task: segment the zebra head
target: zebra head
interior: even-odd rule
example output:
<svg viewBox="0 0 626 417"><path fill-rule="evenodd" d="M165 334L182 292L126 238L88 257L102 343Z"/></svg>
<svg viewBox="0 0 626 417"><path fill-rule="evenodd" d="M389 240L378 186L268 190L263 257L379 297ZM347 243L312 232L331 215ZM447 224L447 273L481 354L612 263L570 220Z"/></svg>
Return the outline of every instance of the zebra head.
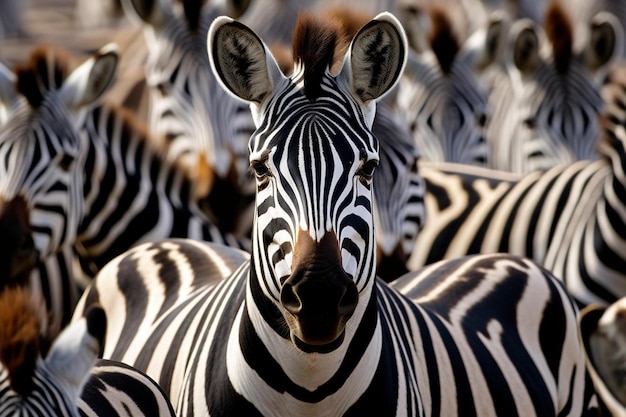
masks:
<svg viewBox="0 0 626 417"><path fill-rule="evenodd" d="M74 241L73 236L68 236L68 231L76 231L82 214L83 200L83 177L82 166L85 155L86 139L78 132L88 109L97 102L112 82L117 64L117 54L113 46L106 46L95 55L70 73L67 69L68 62L50 48L36 49L31 57L31 63L16 69L16 89L22 97L19 107L12 111L10 119L0 131L0 283L24 280L37 260L58 252L65 243Z"/></svg>
<svg viewBox="0 0 626 417"><path fill-rule="evenodd" d="M587 44L576 48L574 28L570 18L561 7L554 3L546 10L544 29L529 19L521 19L512 23L508 36L502 71L492 73L490 100L494 113L486 134L494 152L494 168L524 173L578 160L598 159L598 140L601 135L599 116L604 106L600 91L599 80L621 47L623 35L621 27L603 13L590 21L590 34Z"/></svg>
<svg viewBox="0 0 626 417"><path fill-rule="evenodd" d="M221 210L228 201L241 199L254 194L253 183L248 173L247 142L254 128L249 112L240 101L225 93L211 72L206 70L209 66L206 44L206 35L210 24L219 14L237 18L247 9L249 1L191 1L175 2L160 0L122 0L126 15L143 25L148 51L147 60L145 64L146 80L150 96L150 125L156 133L161 134L174 143L168 157L183 163L202 184L199 193L204 194L217 189L221 199L217 204L209 199L210 207L218 219L233 215L227 209Z"/></svg>
<svg viewBox="0 0 626 417"><path fill-rule="evenodd" d="M401 74L406 60L406 40L402 27L392 15L383 13L365 25L352 40L338 71L330 70L338 39L337 29L305 15L299 18L294 38L294 71L289 78L284 77L270 51L254 32L244 25L225 17L218 18L209 30L208 46L212 69L229 92L250 103L253 118L257 127L249 142L250 166L255 175L257 188L249 298L249 308L260 307L262 315L273 329L304 351L320 352L336 350L345 338L354 335L356 326L347 324L359 321L370 301L376 273L376 255L373 222L372 180L379 161L378 142L371 131L377 100L393 87Z"/></svg>
<svg viewBox="0 0 626 417"><path fill-rule="evenodd" d="M91 308L83 318L75 321L62 332L47 349L45 322L40 311L24 289L9 289L0 296L0 415L39 416L43 415L58 416L79 416L78 406L79 396L102 349L106 328L106 317L103 310L98 307Z"/></svg>
<svg viewBox="0 0 626 417"><path fill-rule="evenodd" d="M412 132L416 145L425 161L466 163L472 165L485 166L490 158L486 138L486 128L490 112L487 94L476 75L477 67L487 65L484 61L485 54L479 55L475 49L470 50L458 41L453 29L450 17L443 10L433 9L430 18L432 29L428 48L419 51L414 49L409 56L407 67L397 89L397 107Z"/></svg>

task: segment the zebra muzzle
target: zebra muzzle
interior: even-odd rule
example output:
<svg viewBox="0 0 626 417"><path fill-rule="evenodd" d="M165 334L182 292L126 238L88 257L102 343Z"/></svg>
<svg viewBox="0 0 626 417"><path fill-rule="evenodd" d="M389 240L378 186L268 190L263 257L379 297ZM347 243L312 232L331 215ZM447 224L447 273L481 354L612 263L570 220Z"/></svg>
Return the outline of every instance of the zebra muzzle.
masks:
<svg viewBox="0 0 626 417"><path fill-rule="evenodd" d="M286 312L285 317L290 329L293 342L301 349L308 352L329 352L339 346L343 340L345 325L354 312L358 302L358 291L355 284L345 272L341 266L337 241L331 237L335 234L327 234L321 241L316 243L302 232L296 247L292 274L283 284L280 295L280 301Z"/></svg>

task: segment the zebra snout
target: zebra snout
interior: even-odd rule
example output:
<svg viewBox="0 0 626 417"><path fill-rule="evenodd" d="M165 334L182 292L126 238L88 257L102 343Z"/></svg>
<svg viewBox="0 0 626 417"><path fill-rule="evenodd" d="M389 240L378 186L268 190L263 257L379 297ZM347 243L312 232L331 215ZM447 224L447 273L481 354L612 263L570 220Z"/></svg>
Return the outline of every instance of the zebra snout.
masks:
<svg viewBox="0 0 626 417"><path fill-rule="evenodd" d="M28 220L29 218L26 201L21 196L8 201L0 201L0 286L4 284L25 284L32 269L37 261L38 255L31 232L31 228Z"/></svg>
<svg viewBox="0 0 626 417"><path fill-rule="evenodd" d="M331 346L339 345L343 338L345 324L355 311L358 301L358 293L355 283L341 270L331 270L323 268L319 271L299 271L292 275L284 282L280 295L280 302L288 313L287 321L299 347L305 350L313 351L332 350Z"/></svg>

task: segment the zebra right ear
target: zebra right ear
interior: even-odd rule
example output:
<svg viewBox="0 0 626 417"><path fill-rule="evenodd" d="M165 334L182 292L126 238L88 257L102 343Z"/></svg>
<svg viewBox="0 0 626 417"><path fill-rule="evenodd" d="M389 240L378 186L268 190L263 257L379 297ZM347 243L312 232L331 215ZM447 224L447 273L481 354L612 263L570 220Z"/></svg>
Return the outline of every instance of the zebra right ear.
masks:
<svg viewBox="0 0 626 417"><path fill-rule="evenodd" d="M509 32L509 50L511 54L509 58L510 64L514 65L520 73L525 75L533 73L538 69L541 60L540 51L540 39L535 24L529 19L520 19L513 24Z"/></svg>
<svg viewBox="0 0 626 417"><path fill-rule="evenodd" d="M226 16L222 16L216 19L209 28L207 40L207 48L212 70L226 91L237 97L250 103L260 104L271 95L278 80L284 77L279 67L268 48L250 28Z"/></svg>
<svg viewBox="0 0 626 417"><path fill-rule="evenodd" d="M352 41L339 76L345 77L351 85L353 93L366 105L373 100L381 98L396 85L406 65L407 60L408 44L405 32L400 23L392 14L385 12L380 14L361 28Z"/></svg>
<svg viewBox="0 0 626 417"><path fill-rule="evenodd" d="M73 71L69 76L61 88L63 97L68 106L75 109L92 104L101 98L112 84L116 74L118 62L117 46L114 44L109 44L99 50L94 57L88 60Z"/></svg>
<svg viewBox="0 0 626 417"><path fill-rule="evenodd" d="M589 25L589 40L583 51L583 56L586 67L593 72L606 68L615 59L619 57L624 47L624 30L620 22L612 13L606 12L601 12L594 16Z"/></svg>

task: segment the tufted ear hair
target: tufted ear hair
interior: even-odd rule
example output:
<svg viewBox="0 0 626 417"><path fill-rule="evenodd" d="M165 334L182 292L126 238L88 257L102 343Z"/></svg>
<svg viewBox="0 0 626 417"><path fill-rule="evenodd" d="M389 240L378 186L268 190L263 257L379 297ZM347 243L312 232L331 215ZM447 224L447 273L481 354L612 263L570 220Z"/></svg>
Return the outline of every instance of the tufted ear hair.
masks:
<svg viewBox="0 0 626 417"><path fill-rule="evenodd" d="M215 19L208 31L207 48L212 70L226 91L230 92L235 97L254 104L260 105L271 95L280 79L285 78L269 49L255 33L248 27L226 16Z"/></svg>
<svg viewBox="0 0 626 417"><path fill-rule="evenodd" d="M54 341L45 360L48 370L67 385L78 398L86 381L89 377L98 357L102 353L104 340L106 332L106 315L102 308L96 306L89 309L83 317L73 322L64 329Z"/></svg>
<svg viewBox="0 0 626 417"><path fill-rule="evenodd" d="M108 44L102 48L91 58L82 64L72 72L64 83L60 90L65 103L71 108L78 108L91 105L100 99L108 90L113 83L117 71L118 59L117 46L114 44Z"/></svg>
<svg viewBox="0 0 626 417"><path fill-rule="evenodd" d="M540 39L537 28L534 22L529 19L520 19L512 24L509 32L508 41L508 54L507 58L508 64L513 66L521 73L525 75L533 73L538 69L541 60L540 45Z"/></svg>
<svg viewBox="0 0 626 417"><path fill-rule="evenodd" d="M585 64L590 71L595 72L605 67L619 57L624 47L624 30L620 22L612 13L606 12L600 12L594 16L589 25L589 39L583 50L583 60Z"/></svg>
<svg viewBox="0 0 626 417"><path fill-rule="evenodd" d="M380 14L361 28L352 41L344 59L344 63L337 78L343 77L347 82L355 96L364 104L380 99L395 86L403 71L407 61L408 43L404 30L399 22L392 14L385 12Z"/></svg>

